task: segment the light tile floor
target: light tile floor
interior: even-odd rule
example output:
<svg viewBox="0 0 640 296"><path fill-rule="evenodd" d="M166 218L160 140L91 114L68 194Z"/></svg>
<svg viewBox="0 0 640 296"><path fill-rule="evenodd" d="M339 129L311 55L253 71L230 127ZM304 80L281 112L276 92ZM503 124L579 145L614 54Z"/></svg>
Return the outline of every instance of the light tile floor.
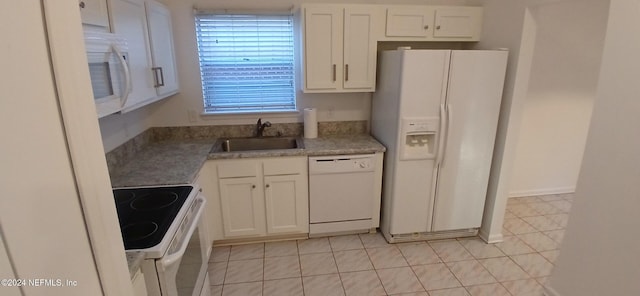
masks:
<svg viewBox="0 0 640 296"><path fill-rule="evenodd" d="M396 244L388 244L380 234L351 235L295 241L289 241L220 247L215 247L209 263L212 296L293 295L315 296L346 295L375 296L379 295L466 296L542 296L542 286L554 265L564 233L572 203L573 194L509 198L503 232L505 238L503 242L489 245L477 238L467 238Z"/></svg>

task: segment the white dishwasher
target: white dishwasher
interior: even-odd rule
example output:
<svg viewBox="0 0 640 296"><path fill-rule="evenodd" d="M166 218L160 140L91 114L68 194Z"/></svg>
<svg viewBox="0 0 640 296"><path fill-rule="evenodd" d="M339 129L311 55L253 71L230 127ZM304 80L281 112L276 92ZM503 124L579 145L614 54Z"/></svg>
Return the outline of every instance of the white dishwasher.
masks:
<svg viewBox="0 0 640 296"><path fill-rule="evenodd" d="M367 232L371 229L375 196L375 163L373 153L364 155L344 155L313 157L309 157L309 195L310 223L309 236L314 237L348 233Z"/></svg>

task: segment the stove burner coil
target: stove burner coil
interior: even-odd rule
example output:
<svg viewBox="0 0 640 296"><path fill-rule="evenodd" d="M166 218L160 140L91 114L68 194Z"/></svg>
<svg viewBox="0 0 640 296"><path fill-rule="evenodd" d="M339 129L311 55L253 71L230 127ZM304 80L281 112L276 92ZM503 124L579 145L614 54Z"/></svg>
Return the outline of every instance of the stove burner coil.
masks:
<svg viewBox="0 0 640 296"><path fill-rule="evenodd" d="M143 221L145 222L134 223L126 225L121 229L124 237L125 237L130 241L136 241L144 239L149 237L155 233L158 229L158 225L154 222L148 221Z"/></svg>
<svg viewBox="0 0 640 296"><path fill-rule="evenodd" d="M121 204L128 203L136 196L134 192L114 192L114 196L116 203Z"/></svg>
<svg viewBox="0 0 640 296"><path fill-rule="evenodd" d="M178 194L168 191L163 191L161 192L155 192L152 194L146 194L134 199L130 204L131 208L136 210L145 211L150 211L157 210L168 207L178 200Z"/></svg>

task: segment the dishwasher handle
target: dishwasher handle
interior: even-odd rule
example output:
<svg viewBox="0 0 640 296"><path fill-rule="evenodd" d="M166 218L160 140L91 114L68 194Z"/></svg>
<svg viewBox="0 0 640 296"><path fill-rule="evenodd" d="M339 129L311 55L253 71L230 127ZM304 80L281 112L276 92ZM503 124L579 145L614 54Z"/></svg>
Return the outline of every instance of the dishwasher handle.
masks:
<svg viewBox="0 0 640 296"><path fill-rule="evenodd" d="M309 157L309 175L318 174L346 173L369 172L374 171L376 166L375 163L375 159L373 154L369 154L365 155L345 155L331 156Z"/></svg>

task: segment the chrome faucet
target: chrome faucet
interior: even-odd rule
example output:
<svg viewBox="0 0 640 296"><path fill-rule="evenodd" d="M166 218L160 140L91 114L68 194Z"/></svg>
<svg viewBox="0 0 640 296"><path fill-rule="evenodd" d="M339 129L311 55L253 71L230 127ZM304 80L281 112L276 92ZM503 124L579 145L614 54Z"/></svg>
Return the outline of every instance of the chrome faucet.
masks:
<svg viewBox="0 0 640 296"><path fill-rule="evenodd" d="M260 117L257 122L256 129L256 135L257 137L261 137L263 136L263 132L266 127L270 127L271 125L272 124L268 121L262 123L262 121Z"/></svg>

